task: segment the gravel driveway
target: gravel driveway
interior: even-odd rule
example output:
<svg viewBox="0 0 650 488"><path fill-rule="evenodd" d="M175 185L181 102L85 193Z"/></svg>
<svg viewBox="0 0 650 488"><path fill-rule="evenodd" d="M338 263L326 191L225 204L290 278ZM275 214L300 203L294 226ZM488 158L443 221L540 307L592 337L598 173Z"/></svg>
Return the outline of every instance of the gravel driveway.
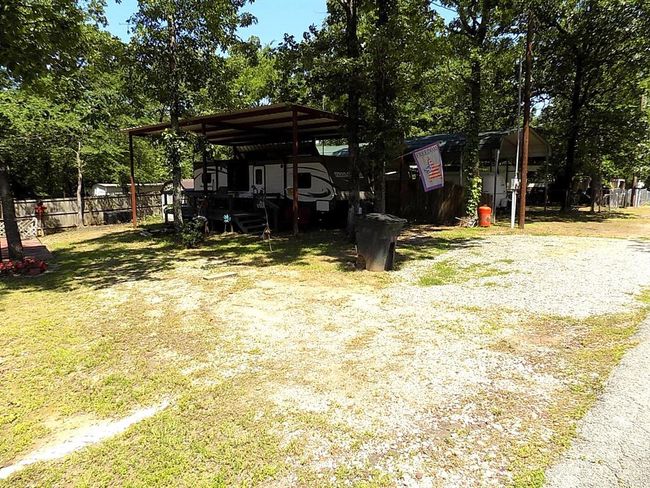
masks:
<svg viewBox="0 0 650 488"><path fill-rule="evenodd" d="M580 424L576 441L560 462L547 472L547 488L638 488L650 486L650 320L647 320L638 335L639 346L627 354L608 382L606 391Z"/></svg>
<svg viewBox="0 0 650 488"><path fill-rule="evenodd" d="M300 461L324 475L340 466L386 473L401 486L444 487L504 486L512 482L513 451L525 449L532 439L552 445L556 427L548 414L562 398L574 401L566 392L584 380L575 376L577 370L593 379L601 377L597 368L583 372L573 360L571 347L590 349L590 325L584 319L605 314L625 314L641 306L634 297L650 280L640 269L650 269L650 253L643 243L617 239L515 236L492 236L451 250L435 259L406 261L384 289L323 286L299 280L298 275L256 281L256 286L238 295L239 339L247 349L261 350L262 361L282 364L285 380L268 384L268 394L281 411L314 415L329 427L286 426L282 435L289 439L302 438L310 448ZM447 285L424 287L417 282L419 277L438 261L493 266L498 274ZM278 296L293 297L289 306L277 308ZM555 446L539 448L552 452ZM223 357L224 365L233 360Z"/></svg>
<svg viewBox="0 0 650 488"><path fill-rule="evenodd" d="M462 247L444 255L436 260L419 261L407 267L399 273L408 281L414 282L433 262L441 260L484 266L494 266L506 274L485 278L462 284L436 287L435 296L437 300L452 304L458 302L459 293L466 297L468 304L490 308L502 308L536 314L547 314L583 318L594 315L624 312L634 305L633 296L650 283L650 241L573 237L493 236L469 247ZM484 287L485 282L499 285L492 287Z"/></svg>

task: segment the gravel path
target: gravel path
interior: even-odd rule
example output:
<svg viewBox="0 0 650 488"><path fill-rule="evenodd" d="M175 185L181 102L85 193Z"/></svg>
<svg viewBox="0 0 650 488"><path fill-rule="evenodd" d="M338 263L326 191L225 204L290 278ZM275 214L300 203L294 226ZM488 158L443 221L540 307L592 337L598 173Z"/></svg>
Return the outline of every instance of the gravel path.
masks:
<svg viewBox="0 0 650 488"><path fill-rule="evenodd" d="M650 320L647 320L639 333L640 345L628 354L610 378L605 393L580 424L578 437L572 447L558 464L547 472L547 488L604 488L613 487L638 488L650 486Z"/></svg>
<svg viewBox="0 0 650 488"><path fill-rule="evenodd" d="M435 287L435 300L451 304L458 303L458 296L465 296L467 304L537 314L567 316L578 318L628 311L634 303L633 296L650 283L650 275L639 270L650 270L650 243L641 241L580 237L492 236L468 247L460 247L435 259L418 261L406 266L400 273L407 281L414 282L438 261L453 261L466 265L490 266L502 274L461 283ZM486 282L491 282L495 286L485 287Z"/></svg>

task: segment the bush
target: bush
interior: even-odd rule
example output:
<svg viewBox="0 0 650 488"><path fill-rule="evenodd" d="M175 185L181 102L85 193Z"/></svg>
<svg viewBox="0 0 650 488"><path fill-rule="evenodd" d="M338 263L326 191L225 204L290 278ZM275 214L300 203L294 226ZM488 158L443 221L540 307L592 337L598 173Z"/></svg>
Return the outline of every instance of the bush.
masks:
<svg viewBox="0 0 650 488"><path fill-rule="evenodd" d="M206 226L207 220L203 217L197 217L183 224L180 233L180 239L184 246L188 248L194 248L199 246L206 239Z"/></svg>

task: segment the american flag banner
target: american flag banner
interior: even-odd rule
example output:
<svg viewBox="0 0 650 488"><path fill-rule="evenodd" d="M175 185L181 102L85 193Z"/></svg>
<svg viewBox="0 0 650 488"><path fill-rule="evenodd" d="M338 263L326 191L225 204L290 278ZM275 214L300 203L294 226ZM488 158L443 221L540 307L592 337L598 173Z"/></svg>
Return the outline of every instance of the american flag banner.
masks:
<svg viewBox="0 0 650 488"><path fill-rule="evenodd" d="M439 146L438 143L423 147L413 153L423 185L425 192L444 187L444 178L443 165Z"/></svg>

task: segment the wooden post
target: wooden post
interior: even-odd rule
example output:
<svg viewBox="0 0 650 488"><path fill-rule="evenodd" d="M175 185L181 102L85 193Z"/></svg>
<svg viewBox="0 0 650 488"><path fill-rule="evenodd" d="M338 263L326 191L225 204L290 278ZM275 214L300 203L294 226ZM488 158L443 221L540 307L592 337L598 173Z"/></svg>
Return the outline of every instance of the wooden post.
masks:
<svg viewBox="0 0 650 488"><path fill-rule="evenodd" d="M298 222L299 224L299 205L298 201L299 197L298 186L298 162L299 148L298 127L297 112L294 107L292 115L293 121L293 175L292 194L293 202L292 200L293 228L293 235L297 236L299 232Z"/></svg>
<svg viewBox="0 0 650 488"><path fill-rule="evenodd" d="M135 186L134 158L133 139L133 135L129 133L129 140L130 162L130 187L131 197L132 219L133 228L137 228L137 202Z"/></svg>
<svg viewBox="0 0 650 488"><path fill-rule="evenodd" d="M208 188L208 176L207 153L207 149L206 130L204 122L202 125L202 133L203 137L202 146L202 178L204 198L208 197L207 196ZM218 178L218 172L217 174L217 180Z"/></svg>
<svg viewBox="0 0 650 488"><path fill-rule="evenodd" d="M408 189L409 169L405 158L403 154L400 158L400 213L403 215L406 211L407 207L408 193Z"/></svg>
<svg viewBox="0 0 650 488"><path fill-rule="evenodd" d="M522 165L520 191L519 224L519 229L524 229L525 225L527 186L528 161L529 153L530 125L531 99L531 82L532 60L532 37L533 33L532 22L532 15L529 14L527 31L526 48L525 90L524 107L523 139L522 148Z"/></svg>

